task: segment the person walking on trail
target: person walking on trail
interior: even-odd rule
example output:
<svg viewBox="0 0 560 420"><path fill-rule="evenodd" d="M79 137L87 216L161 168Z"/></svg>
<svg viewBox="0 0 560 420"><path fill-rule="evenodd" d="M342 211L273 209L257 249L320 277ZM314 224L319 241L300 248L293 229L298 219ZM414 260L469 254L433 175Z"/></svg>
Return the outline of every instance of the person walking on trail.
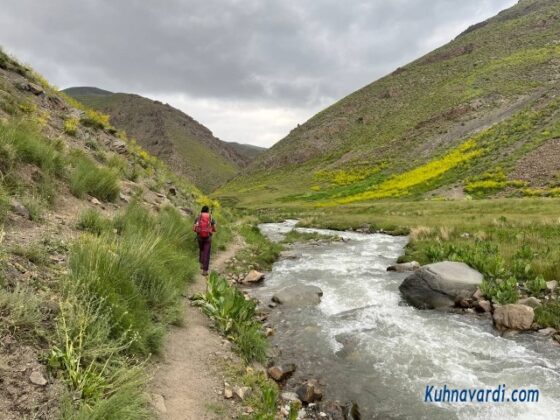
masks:
<svg viewBox="0 0 560 420"><path fill-rule="evenodd" d="M211 248L212 236L216 231L216 224L209 211L208 206L203 206L200 214L196 220L193 229L196 233L199 247L199 260L203 276L208 276Z"/></svg>

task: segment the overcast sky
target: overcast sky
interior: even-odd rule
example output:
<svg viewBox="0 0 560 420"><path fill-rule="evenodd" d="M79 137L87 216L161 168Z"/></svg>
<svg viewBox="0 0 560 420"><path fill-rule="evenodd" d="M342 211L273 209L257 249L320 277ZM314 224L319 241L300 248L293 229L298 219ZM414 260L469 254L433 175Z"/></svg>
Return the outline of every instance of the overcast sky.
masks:
<svg viewBox="0 0 560 420"><path fill-rule="evenodd" d="M333 102L450 40L472 24L481 21L514 4L516 0L202 0L0 0L0 45L37 70L58 87L95 86L113 91L136 93L170 103L204 124L223 140L269 146L283 137L294 127Z"/></svg>

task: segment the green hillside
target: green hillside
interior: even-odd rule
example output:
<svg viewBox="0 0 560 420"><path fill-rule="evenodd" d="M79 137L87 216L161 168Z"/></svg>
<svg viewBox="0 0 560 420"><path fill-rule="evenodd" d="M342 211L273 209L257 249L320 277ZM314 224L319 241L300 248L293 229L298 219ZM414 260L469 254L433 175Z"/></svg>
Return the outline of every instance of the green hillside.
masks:
<svg viewBox="0 0 560 420"><path fill-rule="evenodd" d="M0 356L3 385L0 389L0 417L6 420L28 418L63 419L137 419L154 417L144 393L149 379L145 364L150 354L160 352L168 324L181 322L184 289L199 270L196 245L192 238L193 215L205 203L210 204L222 222L216 246L223 246L228 237L226 214L194 186L109 124L108 117L88 108L58 92L41 77L0 51Z"/></svg>
<svg viewBox="0 0 560 420"><path fill-rule="evenodd" d="M427 198L448 199L495 196L557 195L560 169L559 116L560 45L557 40L560 27L560 3L549 0L521 0L517 5L493 18L472 27L446 45L344 98L298 127L249 166L243 174L218 191L216 195L240 206L259 207L285 205L324 207L390 198Z"/></svg>
<svg viewBox="0 0 560 420"><path fill-rule="evenodd" d="M143 147L170 165L173 169L186 176L205 192L210 192L238 173L239 169L247 165L254 157L256 153L246 151L214 137L211 131L187 115L169 105L133 94L113 93L96 88L78 87L66 89L64 92L84 104L110 115L111 123L119 129L123 129Z"/></svg>

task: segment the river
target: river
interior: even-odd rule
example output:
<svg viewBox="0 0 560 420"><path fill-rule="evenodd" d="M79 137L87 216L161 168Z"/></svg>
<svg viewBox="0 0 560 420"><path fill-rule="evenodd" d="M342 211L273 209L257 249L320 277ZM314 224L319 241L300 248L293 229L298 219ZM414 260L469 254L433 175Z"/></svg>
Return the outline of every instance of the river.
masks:
<svg viewBox="0 0 560 420"><path fill-rule="evenodd" d="M397 288L406 275L385 271L404 251L408 237L298 228L298 230L341 236L346 241L323 243L295 244L293 249L300 257L277 262L261 287L252 288L250 292L263 302L269 302L273 293L289 285L302 284L319 286L324 292L321 303L314 307L293 308L277 306L268 317L276 332L271 341L281 351L280 362L295 362L298 367L287 388L308 377L318 378L325 383L325 398L343 401L357 401L364 419L485 419L496 418L519 419L560 419L560 347L549 338L526 334L508 338L499 337L488 317L417 310L404 303ZM424 402L426 386L460 388L493 388L505 383L507 396L515 388L539 389L539 401L531 403L446 403ZM287 232L295 227L296 221L260 225L261 231L273 240L279 240Z"/></svg>

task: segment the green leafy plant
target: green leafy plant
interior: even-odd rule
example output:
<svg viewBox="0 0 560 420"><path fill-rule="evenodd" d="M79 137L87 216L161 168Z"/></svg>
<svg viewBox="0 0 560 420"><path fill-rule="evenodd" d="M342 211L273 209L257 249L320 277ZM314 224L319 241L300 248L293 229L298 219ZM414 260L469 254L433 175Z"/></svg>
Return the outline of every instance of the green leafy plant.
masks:
<svg viewBox="0 0 560 420"><path fill-rule="evenodd" d="M202 309L214 322L218 330L232 340L240 353L247 362L256 360L261 362L265 360L267 341L259 325L255 320L256 303L251 300L247 300L239 290L229 285L227 281L213 272L209 277L206 293L196 295L193 299L194 303Z"/></svg>
<svg viewBox="0 0 560 420"><path fill-rule="evenodd" d="M515 303L518 301L519 297L517 281L515 277L510 277L505 280L498 279L482 282L481 291L495 302L502 304Z"/></svg>
<svg viewBox="0 0 560 420"><path fill-rule="evenodd" d="M539 295L546 287L546 282L543 276L539 275L540 276L537 276L532 279L525 282L525 286L528 288L532 295Z"/></svg>

